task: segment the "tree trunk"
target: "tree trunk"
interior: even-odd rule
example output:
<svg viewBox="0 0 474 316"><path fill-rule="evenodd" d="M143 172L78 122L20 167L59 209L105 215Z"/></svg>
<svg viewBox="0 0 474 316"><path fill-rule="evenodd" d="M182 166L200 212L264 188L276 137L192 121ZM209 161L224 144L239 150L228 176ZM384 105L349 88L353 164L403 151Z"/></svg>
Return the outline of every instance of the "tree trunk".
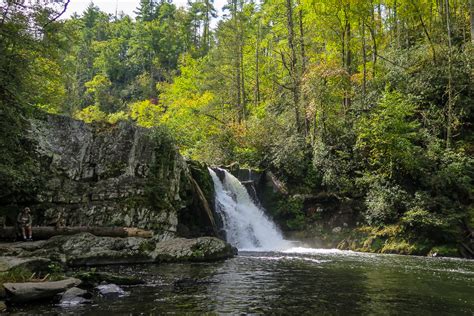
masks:
<svg viewBox="0 0 474 316"><path fill-rule="evenodd" d="M364 105L365 103L366 91L367 75L366 62L367 64L366 51L366 46L365 27L365 21L362 21L362 50L363 70L363 80L362 85L363 101Z"/></svg>
<svg viewBox="0 0 474 316"><path fill-rule="evenodd" d="M304 35L303 14L303 10L301 6L299 9L299 25L300 39L301 69L301 73L302 77L305 73L306 69L306 63L305 40ZM307 114L307 110L306 103L304 99L304 94L300 92L301 98L300 102L302 103L303 109L304 121L304 125L305 137L309 134L310 124L309 118L308 118ZM301 88L301 84L300 87L298 88Z"/></svg>
<svg viewBox="0 0 474 316"><path fill-rule="evenodd" d="M287 27L288 35L288 46L290 50L290 76L293 82L292 87L293 101L294 105L296 128L299 133L301 128L301 123L299 110L300 88L300 79L297 73L297 56L296 49L294 41L294 30L293 11L293 7L292 0L286 0Z"/></svg>
<svg viewBox="0 0 474 316"><path fill-rule="evenodd" d="M471 41L474 45L474 0L470 0L470 10L469 8L470 14L470 27Z"/></svg>
<svg viewBox="0 0 474 316"><path fill-rule="evenodd" d="M245 89L245 75L244 62L244 58L243 45L244 47L243 38L243 34L241 33L240 36L240 63L241 71L240 69L241 83L241 91L242 111L242 116L244 120L246 116L246 103L247 99ZM241 28L241 32L244 32L243 31Z"/></svg>
<svg viewBox="0 0 474 316"><path fill-rule="evenodd" d="M153 231L130 227L93 227L81 226L57 228L53 226L41 226L39 227L32 227L33 235L33 239L48 239L57 235L72 235L86 232L97 236L108 237L136 237L151 238L153 235ZM16 227L4 227L0 229L0 239L16 239L19 231Z"/></svg>
<svg viewBox="0 0 474 316"><path fill-rule="evenodd" d="M257 27L256 42L255 55L256 71L255 78L256 82L255 89L255 103L256 107L259 104L260 100L260 80L259 78L260 64L260 21L259 19Z"/></svg>
<svg viewBox="0 0 474 316"><path fill-rule="evenodd" d="M445 0L446 21L448 42L448 46L449 50L448 55L448 85L447 89L448 95L447 110L446 143L446 147L449 148L451 147L452 131L452 110L453 106L452 71L452 49L451 34L450 15L449 0Z"/></svg>
<svg viewBox="0 0 474 316"><path fill-rule="evenodd" d="M352 36L351 31L351 27L348 14L347 16L347 11L349 11L349 6L344 9L345 24L344 27L344 32L345 36L344 37L345 41L344 42L345 50L344 63L344 67L348 74L349 78L352 76L352 62L351 39ZM348 90L345 93L343 104L344 104L344 112L348 111L351 106L351 96L350 98L351 90L351 84L349 79L349 84Z"/></svg>

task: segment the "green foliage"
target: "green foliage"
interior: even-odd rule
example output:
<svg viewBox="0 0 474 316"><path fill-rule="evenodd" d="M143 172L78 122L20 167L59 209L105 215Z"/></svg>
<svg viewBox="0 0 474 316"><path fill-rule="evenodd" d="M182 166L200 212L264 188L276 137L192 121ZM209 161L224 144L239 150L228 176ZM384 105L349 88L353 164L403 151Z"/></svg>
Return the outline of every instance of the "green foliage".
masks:
<svg viewBox="0 0 474 316"><path fill-rule="evenodd" d="M105 121L107 116L107 114L106 113L101 111L99 107L100 106L95 105L84 108L80 111L78 111L74 114L74 118L79 119L77 120L82 120L87 123L90 123L98 121Z"/></svg>
<svg viewBox="0 0 474 316"><path fill-rule="evenodd" d="M459 252L458 248L454 245L441 245L439 246L433 247L430 251L428 255L430 256L445 257L455 257L459 256Z"/></svg>
<svg viewBox="0 0 474 316"><path fill-rule="evenodd" d="M190 158L218 165L233 163L270 170L287 184L291 193L320 194L329 192L341 199L365 200L365 210L353 210L373 226L392 223L403 229L387 243L385 251L422 252L436 242L449 245L462 239L462 222L472 223L474 173L472 121L474 117L472 76L473 44L466 27L470 24L468 2L387 1L383 2L324 0L315 5L313 1L265 1L259 5L247 0L229 3L224 9L225 14L214 29L210 27L215 11L211 1L192 1L186 10L166 1L140 1L136 21L127 16L112 17L91 4L84 13L65 20L48 20L61 10L64 1L40 2L34 5L10 2L0 21L0 197L4 209L33 199L36 188L41 185L40 166L35 162L33 151L35 145L24 136L33 109L72 115L87 122L107 121L112 124L130 118L142 127L156 128L156 165L169 171L177 149L172 144L174 139L181 153ZM299 202L281 200L275 216L289 229L301 229L314 219L305 215ZM149 192L166 192L166 175L155 174L152 169ZM156 209L172 209L172 197L149 196Z"/></svg>
<svg viewBox="0 0 474 316"><path fill-rule="evenodd" d="M352 191L353 187L353 182L352 173L354 168L353 163L350 158L349 153L345 150L339 150L333 146L326 144L320 139L315 141L313 148L313 165L320 177L320 183L329 191L346 193Z"/></svg>
<svg viewBox="0 0 474 316"><path fill-rule="evenodd" d="M93 97L95 104L98 108L103 107L103 108L107 107L108 103L108 91L111 86L111 81L105 76L101 74L97 74L92 80L85 83L84 85L88 94L93 95Z"/></svg>
<svg viewBox="0 0 474 316"><path fill-rule="evenodd" d="M272 154L272 165L287 178L302 179L304 176L307 158L305 154L305 140L297 135L290 135L290 136L277 139Z"/></svg>
<svg viewBox="0 0 474 316"><path fill-rule="evenodd" d="M119 111L119 112L112 113L107 116L107 121L111 124L115 124L119 122L120 121L126 121L129 119L129 115L123 111Z"/></svg>
<svg viewBox="0 0 474 316"><path fill-rule="evenodd" d="M391 223L397 220L400 214L405 208L405 204L407 197L407 192L398 185L392 183L383 178L377 177L379 178L371 178L369 188L365 200L365 202L367 209L364 215L367 222L371 225L381 225Z"/></svg>
<svg viewBox="0 0 474 316"><path fill-rule="evenodd" d="M274 210L274 217L284 224L288 230L300 230L304 228L306 224L305 215L303 211L303 199L299 197L280 197Z"/></svg>
<svg viewBox="0 0 474 316"><path fill-rule="evenodd" d="M360 121L358 127L358 136L356 145L357 149L361 150L368 159L370 166L379 173L391 177L396 173L409 173L414 171L418 166L416 157L421 150L415 143L418 137L417 132L420 124L413 118L416 108L412 103L407 100L407 97L397 92L390 92L386 90L380 101L368 117L363 117Z"/></svg>
<svg viewBox="0 0 474 316"><path fill-rule="evenodd" d="M419 208L414 208L409 210L405 213L401 219L401 222L405 225L412 228L421 229L429 229L429 230L441 228L447 224L441 217L426 210Z"/></svg>
<svg viewBox="0 0 474 316"><path fill-rule="evenodd" d="M15 283L16 282L25 282L29 280L33 275L32 271L28 269L24 268L15 268L6 272L1 272L0 275L0 284L11 282Z"/></svg>
<svg viewBox="0 0 474 316"><path fill-rule="evenodd" d="M162 112L159 106L152 103L148 100L140 102L136 102L129 105L129 109L130 117L136 121L138 125L149 128L157 125L159 121L159 117Z"/></svg>

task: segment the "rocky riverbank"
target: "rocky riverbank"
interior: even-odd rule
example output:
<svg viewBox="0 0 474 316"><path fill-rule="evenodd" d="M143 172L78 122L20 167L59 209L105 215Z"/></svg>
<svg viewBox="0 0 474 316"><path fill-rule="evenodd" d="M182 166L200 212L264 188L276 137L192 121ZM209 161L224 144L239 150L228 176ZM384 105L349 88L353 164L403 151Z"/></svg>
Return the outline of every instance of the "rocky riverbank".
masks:
<svg viewBox="0 0 474 316"><path fill-rule="evenodd" d="M148 238L132 237L123 238L109 237L98 237L89 233L83 233L71 236L56 236L48 240L22 243L6 243L0 244L0 274L3 278L0 291L0 299L5 299L12 304L55 299L59 299L66 304L83 304L89 300L82 296L84 293L77 289L68 294L58 295L81 284L88 286L106 285L113 284L108 287L104 286L100 290L101 295L109 295L114 288L115 283L128 285L144 283L140 280L128 280L126 277L89 272L74 274L74 278L61 281L41 282L43 279L36 279L36 282L15 282L16 274L28 272L33 276L44 276L45 280L53 273L56 279L61 275L70 274L70 268L120 264L186 262L200 262L221 260L232 257L237 253L236 249L229 244L215 237L201 237L192 239L180 238L163 239L163 237ZM77 296L70 294L78 292L83 293Z"/></svg>
<svg viewBox="0 0 474 316"><path fill-rule="evenodd" d="M0 266L9 267L4 269L11 269L18 266L33 265L41 262L46 266L51 262L55 262L65 266L92 266L114 264L148 263L195 261L206 261L219 260L231 257L236 253L235 248L220 239L213 237L201 237L193 239L177 238L162 240L155 238L148 239L137 237L120 238L108 237L98 237L88 233L83 233L71 236L57 236L45 241L5 244L0 245Z"/></svg>

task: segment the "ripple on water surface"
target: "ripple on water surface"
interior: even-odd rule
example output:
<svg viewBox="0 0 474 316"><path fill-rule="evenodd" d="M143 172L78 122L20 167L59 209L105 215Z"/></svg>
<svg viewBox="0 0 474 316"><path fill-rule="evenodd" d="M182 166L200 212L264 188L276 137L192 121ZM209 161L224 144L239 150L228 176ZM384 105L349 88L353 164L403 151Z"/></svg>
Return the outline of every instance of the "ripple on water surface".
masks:
<svg viewBox="0 0 474 316"><path fill-rule="evenodd" d="M27 306L15 309L18 313L33 314L76 314L97 315L106 313L125 314L154 313L224 313L344 314L457 314L473 315L474 310L474 262L465 260L369 254L336 250L327 250L295 247L282 252L242 252L235 258L215 263L204 263L116 266L98 269L114 272L137 275L147 281L147 285L124 287L129 296L115 299L95 298L95 304L63 308L55 305L43 306Z"/></svg>

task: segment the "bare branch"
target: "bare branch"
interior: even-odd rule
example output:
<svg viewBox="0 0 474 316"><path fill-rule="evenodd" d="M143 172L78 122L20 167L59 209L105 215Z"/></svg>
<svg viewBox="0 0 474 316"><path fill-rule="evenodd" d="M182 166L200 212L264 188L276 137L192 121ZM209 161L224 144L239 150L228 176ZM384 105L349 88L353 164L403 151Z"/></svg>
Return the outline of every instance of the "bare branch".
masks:
<svg viewBox="0 0 474 316"><path fill-rule="evenodd" d="M43 30L45 28L50 24L54 22L58 19L65 13L70 2L70 0L67 0L64 5L63 10L59 13L52 19L47 22L47 23L42 26Z"/></svg>

